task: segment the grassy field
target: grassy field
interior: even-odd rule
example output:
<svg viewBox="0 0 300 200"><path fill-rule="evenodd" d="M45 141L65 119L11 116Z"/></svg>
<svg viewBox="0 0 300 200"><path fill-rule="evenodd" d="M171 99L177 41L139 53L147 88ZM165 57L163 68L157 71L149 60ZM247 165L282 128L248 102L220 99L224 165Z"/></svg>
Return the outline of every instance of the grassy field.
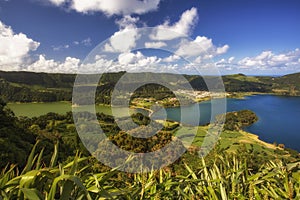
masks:
<svg viewBox="0 0 300 200"><path fill-rule="evenodd" d="M236 152L236 150L243 148L263 154L268 155L274 155L275 151L281 151L281 156L278 157L283 157L288 156L289 153L283 149L280 148L273 145L260 140L257 135L252 134L244 131L223 131L220 136L218 141L221 149L227 152ZM197 147L201 147L205 137L207 134L208 126L199 126L191 127L185 126L181 126L176 130L175 135L178 137L184 142L185 141L188 143L192 141L192 146ZM190 133L197 133L195 136Z"/></svg>

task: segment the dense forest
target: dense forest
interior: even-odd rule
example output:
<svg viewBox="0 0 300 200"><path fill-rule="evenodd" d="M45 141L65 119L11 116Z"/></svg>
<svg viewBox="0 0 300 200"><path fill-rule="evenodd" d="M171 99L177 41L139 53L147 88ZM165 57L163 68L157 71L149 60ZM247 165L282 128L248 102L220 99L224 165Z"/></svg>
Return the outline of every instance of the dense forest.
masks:
<svg viewBox="0 0 300 200"><path fill-rule="evenodd" d="M225 123L223 128L226 130L234 131L235 130L240 130L245 127L249 126L254 123L258 120L258 118L255 113L249 110L242 110L238 112L229 112L223 115L226 115L225 119ZM222 115L216 117L217 119L221 117Z"/></svg>

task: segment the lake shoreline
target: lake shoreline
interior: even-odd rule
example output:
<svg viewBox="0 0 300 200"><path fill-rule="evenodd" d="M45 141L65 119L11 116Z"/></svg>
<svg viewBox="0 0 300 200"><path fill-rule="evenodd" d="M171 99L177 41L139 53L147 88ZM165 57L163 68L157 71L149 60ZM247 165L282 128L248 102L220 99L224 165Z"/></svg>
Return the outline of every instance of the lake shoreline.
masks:
<svg viewBox="0 0 300 200"><path fill-rule="evenodd" d="M298 148L294 149L295 145L291 145L285 140L283 141L275 137L273 138L269 136L268 135L270 131L268 132L262 131L256 132L252 130L247 129L247 132L251 133L258 137L259 141L265 142L271 145L275 142L280 144L284 144L287 148L290 148L295 150L299 152ZM63 114L67 112L72 111L71 104L71 102L65 101L61 101L59 102L49 102L45 104L50 105L51 105L52 110L49 108L46 109L51 110L50 112L55 112L61 114ZM11 110L13 110L16 116L29 116L27 115L27 111L23 112L26 114L19 115L19 113L14 111L16 110L11 108L11 105L15 105L20 107L19 108L23 107L27 107L26 104L32 104L33 106L37 105L39 107L25 108L31 112L44 112L40 110L44 103L40 102L24 103L14 103L10 102L9 101L8 106ZM243 94L243 99L249 99L246 97L255 96L267 96L265 97L270 99L272 95L273 96L280 97L298 97L298 96L276 95L272 94L260 93L251 93L251 96L248 92L247 95ZM156 112L148 108L144 108L139 106L131 106L131 108L145 110L148 114L150 117ZM277 134L281 132L285 131L281 129L277 129ZM109 105L99 104L107 108L111 107ZM264 139L260 139L260 135L261 135L263 134ZM63 105L64 109L60 109L60 105ZM229 99L242 99L240 98L226 98ZM260 122L255 122L254 127L255 125ZM229 111L227 107L227 112L231 112ZM270 96L270 97L267 97L269 94ZM258 99L263 99L259 97ZM198 103L194 103L192 104L196 104ZM296 143L292 142L292 144ZM248 109L252 110L251 108ZM273 133L274 131L270 132ZM270 141L268 142L265 141Z"/></svg>

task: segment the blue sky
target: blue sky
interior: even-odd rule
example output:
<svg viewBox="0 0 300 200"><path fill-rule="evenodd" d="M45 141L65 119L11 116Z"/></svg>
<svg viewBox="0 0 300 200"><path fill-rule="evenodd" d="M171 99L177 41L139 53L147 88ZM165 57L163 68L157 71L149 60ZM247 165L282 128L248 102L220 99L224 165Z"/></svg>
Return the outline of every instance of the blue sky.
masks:
<svg viewBox="0 0 300 200"><path fill-rule="evenodd" d="M76 73L81 63L91 50L95 48L99 43L109 38L113 35L125 29L131 30L146 26L153 27L161 27L172 30L178 31L188 35L192 42L198 43L206 52L206 56L213 59L208 62L214 62L222 74L242 73L255 75L286 74L300 71L300 13L300 0L294 0L180 0L156 0L145 2L137 0L117 0L113 1L101 0L91 0L87 1L71 0L0 0L0 70L13 71L20 70L54 72ZM159 52L150 56L147 51L139 52L128 52L127 48L125 52L119 52L122 56L122 63L127 69L142 63L151 64L166 61ZM193 54L196 63L200 66L207 64L205 56L200 51L198 55ZM167 65L185 65L177 59L174 59ZM183 66L177 66L182 67L181 72L188 73ZM157 39L156 43L165 41ZM194 48L190 44L189 48Z"/></svg>

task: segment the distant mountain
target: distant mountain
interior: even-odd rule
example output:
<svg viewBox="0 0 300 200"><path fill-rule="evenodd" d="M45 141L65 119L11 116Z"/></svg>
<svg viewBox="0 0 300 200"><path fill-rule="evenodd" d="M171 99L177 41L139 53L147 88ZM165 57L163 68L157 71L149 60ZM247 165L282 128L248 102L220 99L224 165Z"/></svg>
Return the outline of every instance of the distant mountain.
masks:
<svg viewBox="0 0 300 200"><path fill-rule="evenodd" d="M273 83L273 88L276 92L276 90L281 93L289 95L300 95L300 73L293 73L295 74L284 75L286 76L277 77L272 79Z"/></svg>
<svg viewBox="0 0 300 200"><path fill-rule="evenodd" d="M0 95L7 101L13 101L28 102L37 101L42 102L65 101L71 101L72 97L72 90L76 75L74 74L53 74L45 73L23 72L8 72L0 71ZM226 92L249 92L272 93L283 95L300 95L300 72L279 77L265 76L247 76L243 74L235 74L222 76ZM108 98L119 79L123 76L125 72L120 72L116 73L107 73L102 75L99 86L97 89L97 93L102 95L98 95L96 99L97 103L109 103L110 99ZM205 80L213 84L217 82L218 77L210 76L206 76L204 81L203 77L196 75L183 75L194 89L200 91L208 91ZM177 88L184 88L186 83L181 83L177 77L182 75L166 74L160 74L161 79L170 80L179 86ZM165 91L165 89L154 84L150 84L142 91L146 94L153 94L153 91L158 90ZM122 84L123 88L135 87L135 77L139 74L128 74L134 77L129 79ZM146 76L150 76L155 75L152 73L145 73ZM170 91L166 91L166 95L170 96ZM159 95L164 95L164 92Z"/></svg>
<svg viewBox="0 0 300 200"><path fill-rule="evenodd" d="M37 85L35 86L40 86L46 88L72 88L76 75L72 74L55 74L43 73L23 72L8 72L0 71L0 78L4 79L9 82L14 83L27 85L32 86Z"/></svg>

